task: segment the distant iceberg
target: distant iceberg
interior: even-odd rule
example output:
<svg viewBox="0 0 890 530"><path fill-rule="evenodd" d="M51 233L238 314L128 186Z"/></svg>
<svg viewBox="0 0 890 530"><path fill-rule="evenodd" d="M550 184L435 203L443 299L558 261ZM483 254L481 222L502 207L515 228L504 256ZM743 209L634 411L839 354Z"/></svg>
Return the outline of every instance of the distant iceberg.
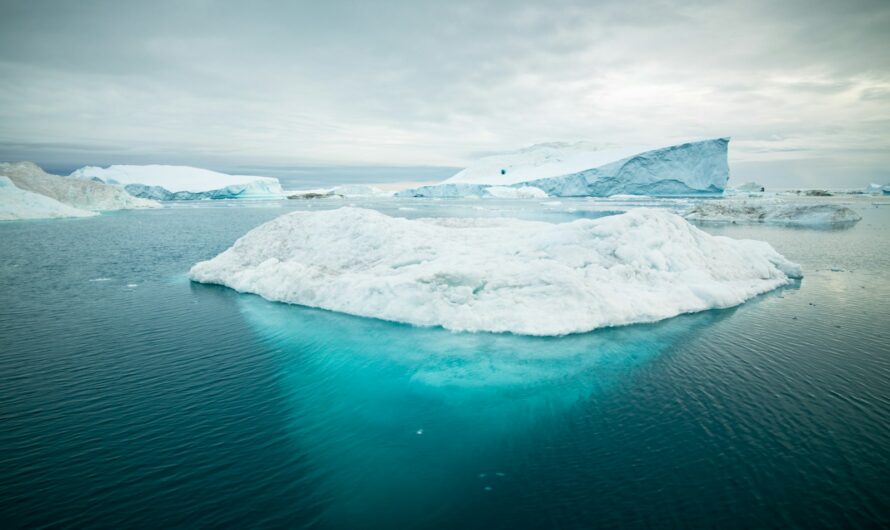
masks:
<svg viewBox="0 0 890 530"><path fill-rule="evenodd" d="M0 221L80 217L92 217L98 213L72 207L47 196L18 188L7 176L0 176Z"/></svg>
<svg viewBox="0 0 890 530"><path fill-rule="evenodd" d="M69 177L85 180L97 180L101 182L123 186L126 191L134 196L162 201L177 200L222 199L280 199L285 197L278 179L270 177L231 175L204 169L184 166L148 165L113 165L106 168L88 166L74 171Z"/></svg>
<svg viewBox="0 0 890 530"><path fill-rule="evenodd" d="M47 173L37 165L31 162L19 162L15 163L0 163L0 175L7 176L18 188L43 195L79 209L95 211L105 211L162 207L156 201L135 197L118 187L94 181L71 179Z"/></svg>
<svg viewBox="0 0 890 530"><path fill-rule="evenodd" d="M736 191L743 192L761 192L765 191L765 187L759 183L753 181L749 181L735 188Z"/></svg>
<svg viewBox="0 0 890 530"><path fill-rule="evenodd" d="M504 218L476 218L408 219L392 217L367 209L342 208L328 212L291 212L250 231L222 254L193 266L189 276L196 282L218 284L273 300L422 326L441 326L450 330L500 332L545 336L584 332L603 327L655 321L686 313L737 305L752 297L787 284L802 271L764 242L712 236L668 211L639 208L620 215L556 224Z"/></svg>
<svg viewBox="0 0 890 530"><path fill-rule="evenodd" d="M598 150L586 143L568 144L541 144L503 155L486 157L458 173L441 184L404 190L395 195L402 197L461 197L472 195L483 197L492 195L486 190L492 187L529 187L538 189L550 196L564 197L585 196L603 197L619 194L657 196L713 195L722 193L729 177L727 154L729 138L720 138L689 143L634 153L629 150Z"/></svg>
<svg viewBox="0 0 890 530"><path fill-rule="evenodd" d="M804 227L836 227L852 225L861 220L861 216L848 207L832 204L789 204L782 201L767 201L714 200L703 202L690 208L684 215L686 219L699 222L724 223L762 223Z"/></svg>

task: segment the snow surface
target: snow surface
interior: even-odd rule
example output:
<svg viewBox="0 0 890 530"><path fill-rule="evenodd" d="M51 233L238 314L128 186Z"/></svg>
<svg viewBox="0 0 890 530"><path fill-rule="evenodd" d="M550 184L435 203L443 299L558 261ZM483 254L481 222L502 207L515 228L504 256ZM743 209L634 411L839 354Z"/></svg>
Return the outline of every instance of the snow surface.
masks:
<svg viewBox="0 0 890 530"><path fill-rule="evenodd" d="M280 183L277 178L256 176L232 175L186 166L148 165L113 165L106 168L88 166L74 171L69 177L85 180L98 180L102 182L124 186L129 193L137 196L161 200L184 200L229 198L272 199L285 198Z"/></svg>
<svg viewBox="0 0 890 530"><path fill-rule="evenodd" d="M98 215L97 213L72 207L47 196L18 188L9 177L0 176L0 221L76 217L88 217Z"/></svg>
<svg viewBox="0 0 890 530"><path fill-rule="evenodd" d="M532 335L558 335L588 331L602 327L656 321L689 312L733 306L790 282L801 275L800 267L781 256L768 243L711 236L673 213L641 208L620 215L555 224L506 218L474 218L408 219L391 217L368 209L342 208L330 211L289 213L254 229L217 257L194 265L189 274L193 281L218 284L273 300L423 326L441 326L451 330L501 332Z"/></svg>
<svg viewBox="0 0 890 530"><path fill-rule="evenodd" d="M527 187L538 188L551 197L592 196L602 197L620 194L663 196L721 194L729 177L727 155L729 138L720 138L666 147L626 156L626 151L587 151L589 144L542 144L499 157L487 157L439 185L403 190L395 195L403 197L446 197L487 196L486 190L492 186ZM616 159L620 152L624 157Z"/></svg>
<svg viewBox="0 0 890 530"><path fill-rule="evenodd" d="M135 197L118 187L93 181L76 180L46 173L42 168L31 162L18 162L16 163L0 163L0 175L7 176L18 188L43 195L76 208L95 211L149 208L158 208L162 206L155 201Z"/></svg>
<svg viewBox="0 0 890 530"><path fill-rule="evenodd" d="M844 206L833 204L790 204L783 201L760 201L716 200L714 201L705 201L689 209L684 215L685 219L702 222L764 223L806 227L826 227L851 225L862 219L854 210Z"/></svg>

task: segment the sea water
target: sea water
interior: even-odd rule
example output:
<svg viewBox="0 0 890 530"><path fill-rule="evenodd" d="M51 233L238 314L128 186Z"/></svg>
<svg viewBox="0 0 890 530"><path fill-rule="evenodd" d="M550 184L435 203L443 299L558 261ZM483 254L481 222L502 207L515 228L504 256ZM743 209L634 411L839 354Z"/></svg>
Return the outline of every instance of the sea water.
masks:
<svg viewBox="0 0 890 530"><path fill-rule="evenodd" d="M859 203L863 221L844 230L802 230L765 226L706 226L710 233L765 240L804 269L805 279L732 309L686 315L653 324L622 327L554 339L420 328L270 302L221 287L193 284L185 276L191 264L222 252L249 229L292 209L333 208L351 201L325 201L182 203L159 210L113 213L90 219L0 223L0 522L1 526L425 528L784 527L877 526L890 524L890 298L890 207ZM613 213L615 203L582 201L449 201L377 200L351 203L402 216L508 216L558 222Z"/></svg>

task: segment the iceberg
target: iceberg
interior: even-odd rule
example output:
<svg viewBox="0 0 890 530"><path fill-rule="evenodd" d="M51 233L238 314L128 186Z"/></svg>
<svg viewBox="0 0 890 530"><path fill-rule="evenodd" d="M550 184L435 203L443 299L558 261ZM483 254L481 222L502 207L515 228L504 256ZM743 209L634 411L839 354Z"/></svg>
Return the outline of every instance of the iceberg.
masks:
<svg viewBox="0 0 890 530"><path fill-rule="evenodd" d="M765 191L765 187L758 183L753 181L749 181L737 187L735 191L744 192L761 192Z"/></svg>
<svg viewBox="0 0 890 530"><path fill-rule="evenodd" d="M89 166L73 171L69 177L84 180L92 180L121 186L130 194L134 196L163 201L178 200L223 199L281 199L285 197L278 179L270 177L235 175L230 175L209 170L185 166L147 165L113 165L106 168Z"/></svg>
<svg viewBox="0 0 890 530"><path fill-rule="evenodd" d="M94 212L76 208L58 201L50 197L18 188L9 177L0 176L0 221L80 217L91 217L99 214Z"/></svg>
<svg viewBox="0 0 890 530"><path fill-rule="evenodd" d="M392 196L392 192L388 192L374 186L355 184L349 184L347 185L342 185L331 188L323 188L303 190L293 190L284 192L288 199L307 199L330 198L364 198L387 197Z"/></svg>
<svg viewBox="0 0 890 530"><path fill-rule="evenodd" d="M706 201L692 207L683 214L687 220L698 222L725 223L763 223L805 227L836 227L849 226L861 220L861 216L848 207L832 204L790 204L783 202L759 202L731 200L726 201Z"/></svg>
<svg viewBox="0 0 890 530"><path fill-rule="evenodd" d="M640 208L620 215L555 224L507 218L404 219L357 207L317 212L291 212L249 231L224 252L191 268L189 277L195 282L225 285L240 292L258 294L266 299L421 326L440 326L453 331L494 332L547 336L585 332L604 327L656 321L686 313L735 306L755 296L784 285L801 276L800 267L784 258L765 242L711 236L671 212Z"/></svg>
<svg viewBox="0 0 890 530"><path fill-rule="evenodd" d="M531 187L539 189L549 196L564 197L589 196L603 197L617 194L659 196L713 195L722 193L729 177L727 155L729 138L717 138L628 154L626 150L595 150L588 144L541 144L500 156L484 158L440 184L404 190L395 195L402 197L463 197L469 195L486 196L486 190L493 186L510 187Z"/></svg>
<svg viewBox="0 0 890 530"><path fill-rule="evenodd" d="M94 211L102 211L149 208L158 208L162 206L156 201L135 197L118 187L99 182L69 179L64 177L47 173L37 165L31 162L18 162L16 163L0 163L0 174L8 177L20 189L44 195L75 208Z"/></svg>

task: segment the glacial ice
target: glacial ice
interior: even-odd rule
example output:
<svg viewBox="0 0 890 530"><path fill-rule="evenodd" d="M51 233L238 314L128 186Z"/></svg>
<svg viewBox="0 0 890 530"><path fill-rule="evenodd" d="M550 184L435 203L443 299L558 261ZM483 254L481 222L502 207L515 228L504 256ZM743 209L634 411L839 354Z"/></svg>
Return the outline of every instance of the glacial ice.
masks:
<svg viewBox="0 0 890 530"><path fill-rule="evenodd" d="M484 158L440 184L404 190L395 195L402 197L445 197L486 196L486 190L492 186L533 187L541 190L548 195L561 197L584 196L604 197L619 194L662 196L720 194L725 187L729 174L727 158L728 137L692 142L632 154L626 151L594 150L587 144L541 144L508 154Z"/></svg>
<svg viewBox="0 0 890 530"><path fill-rule="evenodd" d="M31 162L19 162L15 163L0 163L0 174L8 177L18 188L46 196L73 207L85 210L101 211L148 208L158 208L162 206L155 201L134 197L118 187L93 181L71 179L47 173L37 165Z"/></svg>
<svg viewBox="0 0 890 530"><path fill-rule="evenodd" d="M41 219L75 217L87 217L99 215L95 212L75 208L47 196L18 188L9 177L0 176L0 221L32 219Z"/></svg>
<svg viewBox="0 0 890 530"><path fill-rule="evenodd" d="M861 216L848 207L835 204L790 204L780 200L765 201L716 200L702 202L685 211L684 216L687 220L699 222L724 223L763 223L814 228L848 226L861 220Z"/></svg>
<svg viewBox="0 0 890 530"><path fill-rule="evenodd" d="M223 285L272 300L422 326L441 326L450 330L501 332L545 336L584 332L603 327L655 321L686 313L733 306L801 277L800 267L784 258L765 242L711 236L671 212L640 208L620 215L555 224L506 218L475 218L407 219L390 217L376 211L354 208L342 208L330 211L289 213L253 229L218 256L193 266L189 274L193 281Z"/></svg>
<svg viewBox="0 0 890 530"><path fill-rule="evenodd" d="M126 191L134 196L163 201L174 200L224 199L280 199L285 197L278 179L270 177L235 175L226 174L204 169L185 166L147 165L113 165L106 168L88 166L74 171L69 177L85 180L97 180L101 182L123 186Z"/></svg>

